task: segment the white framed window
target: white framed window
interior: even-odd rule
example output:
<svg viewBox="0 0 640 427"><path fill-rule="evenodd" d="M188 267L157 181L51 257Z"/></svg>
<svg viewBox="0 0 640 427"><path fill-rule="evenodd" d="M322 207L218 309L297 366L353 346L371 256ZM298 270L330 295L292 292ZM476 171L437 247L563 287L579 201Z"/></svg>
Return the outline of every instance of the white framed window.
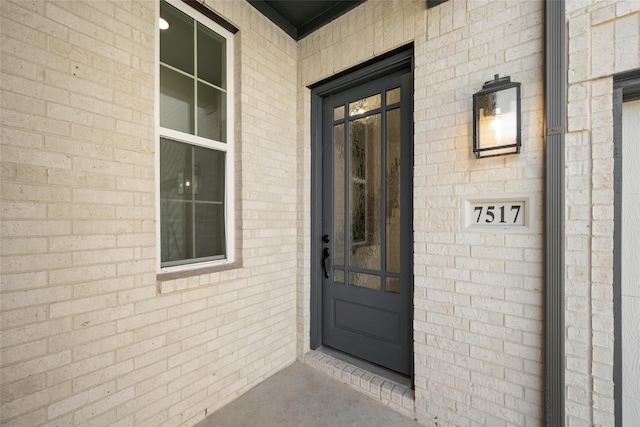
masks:
<svg viewBox="0 0 640 427"><path fill-rule="evenodd" d="M157 86L158 100L156 117L157 127L156 164L157 198L157 226L159 271L166 272L230 263L235 260L234 185L233 42L233 34L182 1L161 0L159 11L159 30Z"/></svg>

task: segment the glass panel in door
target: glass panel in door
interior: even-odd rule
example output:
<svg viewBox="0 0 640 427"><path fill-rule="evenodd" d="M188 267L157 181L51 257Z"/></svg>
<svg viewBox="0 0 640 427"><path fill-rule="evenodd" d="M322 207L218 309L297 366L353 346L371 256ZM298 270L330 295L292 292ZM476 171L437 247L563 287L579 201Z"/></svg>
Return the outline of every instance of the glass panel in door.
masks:
<svg viewBox="0 0 640 427"><path fill-rule="evenodd" d="M334 236L333 264L336 266L345 266L345 260L345 195L345 137L344 133L345 125L344 123L334 125L334 165L333 163L334 175L333 204L333 222ZM340 283L344 283L344 277L340 280L336 280Z"/></svg>
<svg viewBox="0 0 640 427"><path fill-rule="evenodd" d="M349 132L350 156L350 169L349 173L350 183L349 212L351 239L349 247L350 255L349 266L363 269L374 270L380 270L381 266L380 199L381 193L381 125L380 114L375 114L351 122ZM359 285L360 281L351 284Z"/></svg>
<svg viewBox="0 0 640 427"><path fill-rule="evenodd" d="M400 197L401 185L400 178L401 174L400 159L400 109L395 109L387 112L386 129L386 231L386 271L391 272L400 273L400 208Z"/></svg>

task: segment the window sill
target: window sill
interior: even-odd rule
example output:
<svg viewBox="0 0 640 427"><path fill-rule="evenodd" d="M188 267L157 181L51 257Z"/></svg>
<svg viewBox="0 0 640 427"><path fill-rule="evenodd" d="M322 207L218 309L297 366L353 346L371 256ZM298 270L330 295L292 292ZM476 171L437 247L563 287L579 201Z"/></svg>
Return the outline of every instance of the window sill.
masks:
<svg viewBox="0 0 640 427"><path fill-rule="evenodd" d="M177 271L165 272L160 272L156 274L156 279L158 283L159 294L165 294L200 287L231 279L233 278L230 272L241 268L241 263L237 261L227 264L211 265Z"/></svg>

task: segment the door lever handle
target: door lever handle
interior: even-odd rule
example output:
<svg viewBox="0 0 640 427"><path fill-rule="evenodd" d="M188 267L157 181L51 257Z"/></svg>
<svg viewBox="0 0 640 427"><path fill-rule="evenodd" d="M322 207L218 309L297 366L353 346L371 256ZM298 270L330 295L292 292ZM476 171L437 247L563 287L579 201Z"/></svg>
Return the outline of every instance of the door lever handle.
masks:
<svg viewBox="0 0 640 427"><path fill-rule="evenodd" d="M324 273L324 277L327 278L329 278L328 269L327 270L326 260L329 258L330 254L330 249L325 247L323 250L322 261L322 265Z"/></svg>

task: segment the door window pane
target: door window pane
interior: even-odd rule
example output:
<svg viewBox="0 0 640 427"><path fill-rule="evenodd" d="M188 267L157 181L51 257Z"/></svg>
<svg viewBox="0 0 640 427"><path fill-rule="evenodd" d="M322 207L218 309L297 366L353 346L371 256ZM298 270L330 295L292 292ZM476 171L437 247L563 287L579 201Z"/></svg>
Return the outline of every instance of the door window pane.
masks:
<svg viewBox="0 0 640 427"><path fill-rule="evenodd" d="M345 105L334 108L334 121L343 119L345 114Z"/></svg>
<svg viewBox="0 0 640 427"><path fill-rule="evenodd" d="M400 108L387 112L386 143L386 257L386 270L393 272L400 272L400 195L401 183L400 178L401 174L400 167Z"/></svg>
<svg viewBox="0 0 640 427"><path fill-rule="evenodd" d="M381 107L381 94L377 94L372 96L365 98L349 103L349 116L354 116L363 114L367 112Z"/></svg>
<svg viewBox="0 0 640 427"><path fill-rule="evenodd" d="M387 278L386 281L386 291L389 292L396 293L400 293L400 279L398 278Z"/></svg>
<svg viewBox="0 0 640 427"><path fill-rule="evenodd" d="M400 102L401 98L401 88L400 87L386 91L386 103L387 105L391 105Z"/></svg>
<svg viewBox="0 0 640 427"><path fill-rule="evenodd" d="M350 147L350 162L349 214L351 235L350 250L350 266L377 270L381 268L380 202L381 198L381 132L380 113L367 117L355 120L350 123L349 141Z"/></svg>
<svg viewBox="0 0 640 427"><path fill-rule="evenodd" d="M334 170L333 215L334 243L333 264L339 266L345 266L345 192L345 149L344 124L339 124L334 126Z"/></svg>
<svg viewBox="0 0 640 427"><path fill-rule="evenodd" d="M367 243L367 219L368 221L367 213L368 205L367 200L368 196L366 192L365 182L353 180L351 188L351 198L350 208L351 214L351 245L361 244L363 245Z"/></svg>
<svg viewBox="0 0 640 427"><path fill-rule="evenodd" d="M359 273L349 272L349 285L356 286L366 288L374 290L381 290L381 277L374 275Z"/></svg>

